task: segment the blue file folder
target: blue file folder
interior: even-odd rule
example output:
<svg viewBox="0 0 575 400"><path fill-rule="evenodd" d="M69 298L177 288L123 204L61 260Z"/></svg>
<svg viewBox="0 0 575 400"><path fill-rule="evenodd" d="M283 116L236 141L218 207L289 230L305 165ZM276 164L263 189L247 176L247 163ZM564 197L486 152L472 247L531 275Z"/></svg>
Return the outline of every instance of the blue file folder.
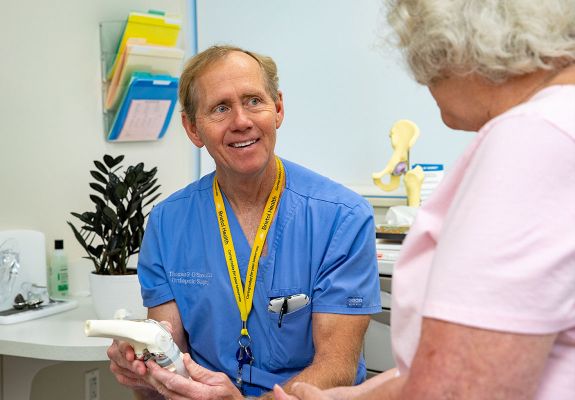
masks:
<svg viewBox="0 0 575 400"><path fill-rule="evenodd" d="M118 109L108 136L109 141L140 141L160 139L165 133L170 121L175 106L177 102L178 86L178 78L165 75L155 75L147 73L135 72L132 76L129 86Z"/></svg>

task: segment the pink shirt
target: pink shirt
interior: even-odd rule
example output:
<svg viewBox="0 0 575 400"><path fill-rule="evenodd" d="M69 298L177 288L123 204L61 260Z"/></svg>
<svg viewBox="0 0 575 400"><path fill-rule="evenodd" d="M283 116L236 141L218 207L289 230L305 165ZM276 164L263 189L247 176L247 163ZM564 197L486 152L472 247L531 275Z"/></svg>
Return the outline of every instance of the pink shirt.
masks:
<svg viewBox="0 0 575 400"><path fill-rule="evenodd" d="M486 124L431 197L421 208L405 242L393 275L392 338L395 359L401 373L408 371L417 348L423 316L480 328L516 333L537 334L559 333L551 351L536 399L575 399L575 85L551 86L541 91L529 101L510 110Z"/></svg>

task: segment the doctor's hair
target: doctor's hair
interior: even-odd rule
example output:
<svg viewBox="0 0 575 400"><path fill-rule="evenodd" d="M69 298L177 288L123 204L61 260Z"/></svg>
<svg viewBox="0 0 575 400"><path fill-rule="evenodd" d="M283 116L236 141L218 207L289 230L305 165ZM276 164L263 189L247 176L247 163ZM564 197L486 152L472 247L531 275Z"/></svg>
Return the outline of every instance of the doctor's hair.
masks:
<svg viewBox="0 0 575 400"><path fill-rule="evenodd" d="M414 77L419 83L427 85L452 73L460 75L475 73L495 83L501 83L510 78L543 69L547 70L560 69L575 62L575 0L387 0L387 21L394 31L394 44L402 51Z"/></svg>
<svg viewBox="0 0 575 400"><path fill-rule="evenodd" d="M191 122L195 122L198 103L196 81L207 68L228 55L233 52L241 52L247 54L257 61L262 71L267 92L276 103L279 98L279 79L277 73L277 66L272 58L234 46L224 45L215 45L199 53L190 59L186 64L179 81L179 100L182 108L181 111L185 113L187 117Z"/></svg>

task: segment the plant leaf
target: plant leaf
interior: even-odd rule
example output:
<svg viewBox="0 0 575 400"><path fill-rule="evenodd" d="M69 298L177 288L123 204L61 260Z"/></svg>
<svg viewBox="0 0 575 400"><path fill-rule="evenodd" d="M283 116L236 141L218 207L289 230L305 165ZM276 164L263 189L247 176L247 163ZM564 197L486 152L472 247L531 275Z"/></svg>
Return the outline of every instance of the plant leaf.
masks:
<svg viewBox="0 0 575 400"><path fill-rule="evenodd" d="M124 155L120 155L114 159L114 166L119 164L124 159Z"/></svg>
<svg viewBox="0 0 575 400"><path fill-rule="evenodd" d="M117 186L115 188L115 195L116 195L118 199L123 199L126 197L128 192L128 188L126 184L122 182L119 182Z"/></svg>
<svg viewBox="0 0 575 400"><path fill-rule="evenodd" d="M97 207L103 208L106 204L105 204L104 200L103 200L99 197L95 195L92 194L89 196L91 200L95 203Z"/></svg>
<svg viewBox="0 0 575 400"><path fill-rule="evenodd" d="M94 180L89 186L96 192L89 195L91 200L95 207L95 211L71 214L83 223L80 229L68 222L75 236L92 261L96 269L96 273L108 275L126 274L127 262L130 256L139 252L144 232L145 222L149 212L145 210L151 204L156 201L161 194L158 190L160 186L155 177L157 170L156 166L148 171L141 162L123 169L121 164L124 159L123 155L118 156L104 155L101 161L94 161L96 169L89 172Z"/></svg>
<svg viewBox="0 0 575 400"><path fill-rule="evenodd" d="M90 212L85 212L81 214L73 212L70 214L72 215L79 219L86 224L91 225L92 225L93 218L94 214Z"/></svg>
<svg viewBox="0 0 575 400"><path fill-rule="evenodd" d="M147 200L147 202L143 204L143 207L145 207L150 204L154 202L157 198L161 196L161 193L159 193L157 194L151 198L152 199Z"/></svg>
<svg viewBox="0 0 575 400"><path fill-rule="evenodd" d="M129 186L130 188L134 183L136 178L136 174L131 170L133 169L130 169L126 171L126 172L124 180L125 184Z"/></svg>
<svg viewBox="0 0 575 400"><path fill-rule="evenodd" d="M158 190L161 187L158 185L156 185L142 195L145 197L148 197Z"/></svg>
<svg viewBox="0 0 575 400"><path fill-rule="evenodd" d="M71 228L75 236L78 241L84 248L87 246L86 242L80 233L77 229L71 222L67 221L67 223Z"/></svg>
<svg viewBox="0 0 575 400"><path fill-rule="evenodd" d="M117 224L118 220L117 216L113 209L107 206L103 208L103 215L109 219L114 225Z"/></svg>
<svg viewBox="0 0 575 400"><path fill-rule="evenodd" d="M101 185L91 182L89 185L92 189L102 194L107 198L107 194L105 189Z"/></svg>
<svg viewBox="0 0 575 400"><path fill-rule="evenodd" d="M102 174L97 171L92 170L90 173L96 180L102 183L107 184L107 179Z"/></svg>
<svg viewBox="0 0 575 400"><path fill-rule="evenodd" d="M103 160L106 165L109 169L111 169L115 166L114 162L114 158L111 156L106 154L106 155L103 156Z"/></svg>
<svg viewBox="0 0 575 400"><path fill-rule="evenodd" d="M97 169L101 171L103 173L107 175L109 172L107 168L101 162L97 160L95 160L94 163Z"/></svg>

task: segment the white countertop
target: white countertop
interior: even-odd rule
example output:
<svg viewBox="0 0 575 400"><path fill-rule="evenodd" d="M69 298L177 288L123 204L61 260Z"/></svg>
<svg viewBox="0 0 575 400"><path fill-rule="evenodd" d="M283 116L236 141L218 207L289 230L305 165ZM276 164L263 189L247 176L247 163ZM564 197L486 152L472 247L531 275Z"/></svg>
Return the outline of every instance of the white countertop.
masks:
<svg viewBox="0 0 575 400"><path fill-rule="evenodd" d="M97 319L91 303L91 297L77 297L73 299L78 300L78 307L74 309L53 315L24 322L0 326L0 355L7 355L48 360L67 361L96 361L107 360L106 351L112 340L103 338L89 338L84 336L84 322L88 319Z"/></svg>

